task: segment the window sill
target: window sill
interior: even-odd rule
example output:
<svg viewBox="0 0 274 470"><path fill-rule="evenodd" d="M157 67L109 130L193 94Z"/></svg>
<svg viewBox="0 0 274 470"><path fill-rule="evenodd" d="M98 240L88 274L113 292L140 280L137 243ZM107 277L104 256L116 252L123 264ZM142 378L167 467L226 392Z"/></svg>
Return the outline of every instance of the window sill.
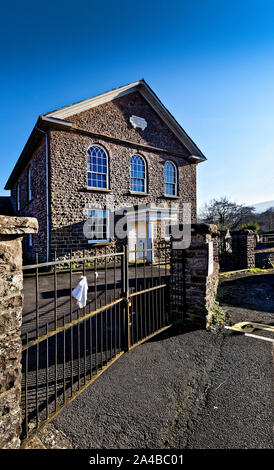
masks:
<svg viewBox="0 0 274 470"><path fill-rule="evenodd" d="M86 189L87 191L96 192L112 192L112 190L110 189L105 188L101 188L91 187L87 186Z"/></svg>
<svg viewBox="0 0 274 470"><path fill-rule="evenodd" d="M129 193L130 195L139 196L149 196L149 193L147 193L132 191L130 189Z"/></svg>
<svg viewBox="0 0 274 470"><path fill-rule="evenodd" d="M88 240L88 244L94 246L106 246L113 245L113 242L108 241L102 242L103 241L98 241Z"/></svg>
<svg viewBox="0 0 274 470"><path fill-rule="evenodd" d="M174 199L180 199L180 196L162 194L164 195L162 196L163 198Z"/></svg>

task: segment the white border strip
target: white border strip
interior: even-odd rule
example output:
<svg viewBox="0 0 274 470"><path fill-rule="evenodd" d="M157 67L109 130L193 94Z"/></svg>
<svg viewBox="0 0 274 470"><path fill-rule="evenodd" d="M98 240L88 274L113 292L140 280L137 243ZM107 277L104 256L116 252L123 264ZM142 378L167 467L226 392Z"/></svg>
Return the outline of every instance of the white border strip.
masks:
<svg viewBox="0 0 274 470"><path fill-rule="evenodd" d="M244 333L243 331L242 335L243 333L246 336L254 338L259 339L270 342L274 343L274 339L269 338L260 336L254 334L248 333ZM225 329L229 329L230 330L238 332L236 333L241 333L241 332L237 330L234 330L233 327L225 326Z"/></svg>

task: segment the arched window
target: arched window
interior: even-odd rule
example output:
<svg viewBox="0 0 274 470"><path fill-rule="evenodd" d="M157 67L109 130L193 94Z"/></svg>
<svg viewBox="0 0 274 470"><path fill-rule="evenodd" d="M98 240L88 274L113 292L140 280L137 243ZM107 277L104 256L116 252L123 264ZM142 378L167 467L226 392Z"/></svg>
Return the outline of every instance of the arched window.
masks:
<svg viewBox="0 0 274 470"><path fill-rule="evenodd" d="M177 169L174 163L167 161L164 166L164 175L165 195L177 196Z"/></svg>
<svg viewBox="0 0 274 470"><path fill-rule="evenodd" d="M131 157L130 164L131 177L130 180L130 187L131 191L145 193L147 189L146 174L146 163L144 159L140 156L138 155L134 155Z"/></svg>
<svg viewBox="0 0 274 470"><path fill-rule="evenodd" d="M87 165L88 177L88 186L94 188L101 188L108 189L108 158L106 153L104 149L97 145L92 145L88 150L88 161Z"/></svg>

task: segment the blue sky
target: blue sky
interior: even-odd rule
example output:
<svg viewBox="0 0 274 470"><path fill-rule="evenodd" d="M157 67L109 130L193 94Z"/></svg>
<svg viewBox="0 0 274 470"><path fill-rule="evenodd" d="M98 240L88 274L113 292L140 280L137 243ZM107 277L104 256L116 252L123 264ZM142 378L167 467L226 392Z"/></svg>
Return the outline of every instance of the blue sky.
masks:
<svg viewBox="0 0 274 470"><path fill-rule="evenodd" d="M227 196L236 202L249 204L274 199L274 112L274 2L270 0L244 0L227 2L211 0L158 0L130 2L126 0L75 1L65 0L41 2L15 0L2 5L0 22L1 60L0 88L1 94L0 195L9 194L2 189L39 115L40 114L142 78L146 80L162 101L209 159L198 166L198 202L200 206L214 197Z"/></svg>

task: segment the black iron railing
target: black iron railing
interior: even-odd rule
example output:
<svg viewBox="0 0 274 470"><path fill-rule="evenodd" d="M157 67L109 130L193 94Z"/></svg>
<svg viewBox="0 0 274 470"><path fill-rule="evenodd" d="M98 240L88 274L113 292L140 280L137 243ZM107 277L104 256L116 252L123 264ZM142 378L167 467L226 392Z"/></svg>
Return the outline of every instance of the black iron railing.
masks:
<svg viewBox="0 0 274 470"><path fill-rule="evenodd" d="M169 245L156 249L128 250L127 245L120 251L114 249L111 253L96 253L92 256L70 257L65 260L55 260L49 263L37 263L33 265L24 266L24 287L25 303L23 312L22 335L23 350L22 363L23 380L22 385L23 439L27 438L37 428L53 417L70 401L89 385L111 364L125 352L150 337L169 327L171 323L169 294L170 260ZM86 306L80 309L72 295L73 290L82 275L86 276L89 286ZM46 267L51 272L43 272Z"/></svg>
<svg viewBox="0 0 274 470"><path fill-rule="evenodd" d="M270 233L261 233L259 236L259 240L258 244L264 245L267 247L274 247L274 232Z"/></svg>

